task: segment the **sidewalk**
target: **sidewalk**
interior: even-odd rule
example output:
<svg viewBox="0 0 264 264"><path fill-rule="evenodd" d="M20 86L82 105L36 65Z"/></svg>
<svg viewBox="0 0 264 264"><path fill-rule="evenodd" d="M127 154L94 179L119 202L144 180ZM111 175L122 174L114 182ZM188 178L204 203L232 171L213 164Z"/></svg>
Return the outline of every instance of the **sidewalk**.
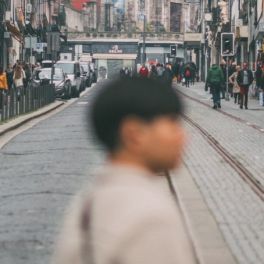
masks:
<svg viewBox="0 0 264 264"><path fill-rule="evenodd" d="M199 189L192 176L186 167L182 167L180 171L170 173L170 177L184 218L198 259L198 264L236 264L237 262L223 236L216 220L210 209L207 205L200 190Z"/></svg>
<svg viewBox="0 0 264 264"><path fill-rule="evenodd" d="M211 145L207 142L202 134L190 124L183 122L187 132L187 145L184 157L185 168L182 172L171 175L174 184L196 248L198 253L200 263L217 263L262 264L264 257L264 205L262 200L255 194L251 188ZM263 151L264 133L251 124L255 124L264 129L264 107L259 106L257 100L250 98L249 103L249 110L241 109L231 101L222 100L222 110L216 110L212 109L211 95L204 91L204 83L197 83L189 88L178 85L177 90L189 97L183 96L186 107L186 115L197 123L213 137L217 142L243 165L260 183L264 184L264 165L262 161Z"/></svg>
<svg viewBox="0 0 264 264"><path fill-rule="evenodd" d="M63 106L67 107L77 101L80 98L75 98L67 101L62 101L56 100L56 101L37 110L17 117L13 119L9 119L9 120L1 124L0 125L0 137L4 135L8 132L14 130L27 123L34 119L36 119L49 113ZM84 96L92 90L95 86L95 84L94 84L88 89L87 89L80 94L80 97Z"/></svg>
<svg viewBox="0 0 264 264"><path fill-rule="evenodd" d="M221 104L222 106L221 111L225 112L234 116L238 118L242 119L251 124L254 125L254 124L264 129L264 107L259 105L259 101L255 98L252 98L249 94L248 110L240 109L238 104L234 104L234 98L230 98L229 102L224 99L221 100ZM199 82L187 88L181 84L175 84L180 91L196 99L201 101L211 107L213 106L212 97L210 93L204 90L205 86L205 82Z"/></svg>
<svg viewBox="0 0 264 264"><path fill-rule="evenodd" d="M65 104L63 101L55 101L55 102L41 108L36 111L19 116L13 119L9 119L9 120L0 125L0 136L1 136L12 130L16 129L19 127L32 120L40 117L44 115L49 113L54 110Z"/></svg>

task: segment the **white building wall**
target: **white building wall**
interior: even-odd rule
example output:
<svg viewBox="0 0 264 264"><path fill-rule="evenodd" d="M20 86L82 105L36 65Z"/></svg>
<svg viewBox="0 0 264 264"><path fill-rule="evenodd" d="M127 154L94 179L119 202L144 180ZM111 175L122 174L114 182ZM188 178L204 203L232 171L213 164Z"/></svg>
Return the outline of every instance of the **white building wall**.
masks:
<svg viewBox="0 0 264 264"><path fill-rule="evenodd" d="M68 30L69 31L82 31L84 30L83 23L83 18L81 13L67 7L65 7L66 17L67 17L66 22Z"/></svg>

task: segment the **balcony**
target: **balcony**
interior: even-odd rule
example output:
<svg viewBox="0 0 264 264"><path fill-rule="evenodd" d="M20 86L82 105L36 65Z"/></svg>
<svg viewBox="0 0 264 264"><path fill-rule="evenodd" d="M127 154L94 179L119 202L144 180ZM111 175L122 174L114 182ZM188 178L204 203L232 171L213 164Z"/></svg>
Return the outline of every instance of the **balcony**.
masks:
<svg viewBox="0 0 264 264"><path fill-rule="evenodd" d="M257 26L255 32L255 39L258 40L262 39L264 36L264 21L260 21Z"/></svg>
<svg viewBox="0 0 264 264"><path fill-rule="evenodd" d="M78 41L103 40L116 39L129 40L133 39L138 41L142 40L142 38L143 32L134 32L130 33L124 32L69 32L68 35L68 39L70 40L74 40ZM146 40L147 41L158 41L163 42L161 41L176 42L183 42L184 40L184 34L180 33L158 32L160 33L150 32L145 32Z"/></svg>

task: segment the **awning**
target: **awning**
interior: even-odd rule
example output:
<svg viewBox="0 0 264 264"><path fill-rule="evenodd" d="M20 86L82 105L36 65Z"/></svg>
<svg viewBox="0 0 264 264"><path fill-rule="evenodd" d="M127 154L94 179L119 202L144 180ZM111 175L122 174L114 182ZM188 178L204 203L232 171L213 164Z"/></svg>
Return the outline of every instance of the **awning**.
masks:
<svg viewBox="0 0 264 264"><path fill-rule="evenodd" d="M14 25L13 25L8 21L6 21L6 25L7 29L12 35L12 36L20 42L24 41L23 40L23 37L21 33L18 28Z"/></svg>
<svg viewBox="0 0 264 264"><path fill-rule="evenodd" d="M100 53L94 53L93 56L94 59L109 59L130 60L135 60L137 58L137 54L116 54Z"/></svg>

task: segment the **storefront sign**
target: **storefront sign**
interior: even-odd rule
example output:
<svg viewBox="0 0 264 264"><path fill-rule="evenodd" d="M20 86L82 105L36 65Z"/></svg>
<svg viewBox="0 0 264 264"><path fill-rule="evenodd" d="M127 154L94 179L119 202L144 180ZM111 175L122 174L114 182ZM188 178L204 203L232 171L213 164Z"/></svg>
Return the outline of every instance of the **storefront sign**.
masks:
<svg viewBox="0 0 264 264"><path fill-rule="evenodd" d="M123 53L123 50L119 49L118 45L113 45L111 49L110 48L109 53L114 54L119 54Z"/></svg>
<svg viewBox="0 0 264 264"><path fill-rule="evenodd" d="M113 54L137 54L138 52L138 42L127 43L113 42L109 43L105 42L96 42L91 44L91 49L88 53L92 52L93 54L98 53Z"/></svg>

